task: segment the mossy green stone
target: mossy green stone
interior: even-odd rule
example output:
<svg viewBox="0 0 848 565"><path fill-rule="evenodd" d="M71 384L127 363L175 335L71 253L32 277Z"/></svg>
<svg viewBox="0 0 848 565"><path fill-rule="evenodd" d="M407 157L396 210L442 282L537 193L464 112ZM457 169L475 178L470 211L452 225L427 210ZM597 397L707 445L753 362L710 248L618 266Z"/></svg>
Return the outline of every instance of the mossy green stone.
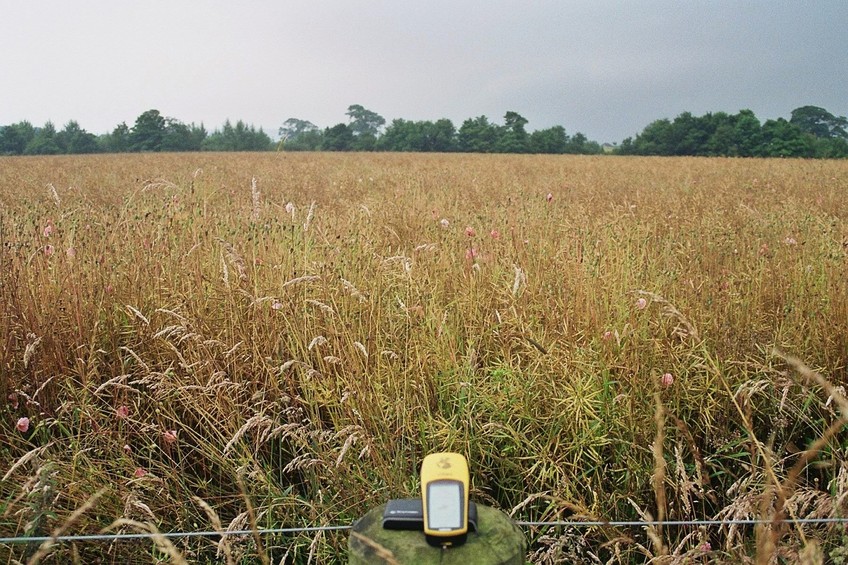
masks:
<svg viewBox="0 0 848 565"><path fill-rule="evenodd" d="M389 564L393 560L402 565L420 564L459 565L523 565L525 561L526 544L523 533L508 516L498 510L478 504L478 532L469 532L466 543L458 547L443 550L428 545L422 531L409 531L387 530L382 528L382 517L385 506L374 508L354 524L348 545L349 564L356 565ZM366 537L370 544L358 536ZM389 558L387 552L392 552Z"/></svg>

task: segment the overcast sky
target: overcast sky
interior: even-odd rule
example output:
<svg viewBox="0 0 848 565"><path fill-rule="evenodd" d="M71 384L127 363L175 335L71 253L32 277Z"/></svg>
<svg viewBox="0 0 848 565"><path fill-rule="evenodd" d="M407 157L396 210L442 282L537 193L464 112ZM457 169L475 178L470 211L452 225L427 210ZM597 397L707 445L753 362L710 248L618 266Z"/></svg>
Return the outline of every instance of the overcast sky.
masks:
<svg viewBox="0 0 848 565"><path fill-rule="evenodd" d="M0 1L0 125L27 120L38 126L50 119L59 129L72 118L91 133L106 133L123 121L131 127L139 113L152 108L187 123L202 121L211 132L228 118L246 120L274 136L284 120L295 116L325 128L346 120L345 110L358 103L388 119L436 120L447 116L458 128L464 119L484 114L499 124L507 110L517 111L529 120L528 131L562 124L570 134L580 130L597 142L617 142L640 131L654 119L692 112L753 110L761 120L789 115L792 109L805 105L821 106L837 115L848 115L848 0L630 1L315 0L299 2L272 0L241 1L147 0L142 2L86 0Z"/></svg>

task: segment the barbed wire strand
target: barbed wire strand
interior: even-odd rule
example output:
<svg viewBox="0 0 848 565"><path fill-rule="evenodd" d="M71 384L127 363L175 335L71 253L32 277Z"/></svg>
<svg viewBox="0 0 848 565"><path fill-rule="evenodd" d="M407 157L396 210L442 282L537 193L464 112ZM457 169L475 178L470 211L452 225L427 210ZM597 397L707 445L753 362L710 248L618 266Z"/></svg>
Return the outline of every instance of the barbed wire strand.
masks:
<svg viewBox="0 0 848 565"><path fill-rule="evenodd" d="M267 535L332 531L342 531L351 529L353 525L332 525L330 526L313 526L255 530L166 532L158 533L108 534L45 536L0 537L0 544L15 544L49 542L111 541L143 539L158 537L172 538L259 535ZM521 527L566 527L583 528L608 526L613 527L645 527L668 526L674 527L691 526L705 527L716 526L772 524L775 520L767 519L734 519L732 520L694 520L644 521L552 521L548 522L516 521L515 524ZM798 518L780 520L781 523L792 524L848 524L848 518Z"/></svg>

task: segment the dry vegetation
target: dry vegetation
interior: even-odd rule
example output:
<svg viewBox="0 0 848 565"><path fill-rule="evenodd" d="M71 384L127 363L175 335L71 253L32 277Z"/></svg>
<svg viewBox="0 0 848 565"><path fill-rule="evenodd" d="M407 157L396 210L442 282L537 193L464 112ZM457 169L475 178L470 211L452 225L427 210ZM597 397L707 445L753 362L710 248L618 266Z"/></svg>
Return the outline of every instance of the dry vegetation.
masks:
<svg viewBox="0 0 848 565"><path fill-rule="evenodd" d="M471 463L474 500L511 511L518 520L776 518L769 526L527 529L533 562L847 562L845 526L781 524L779 517L844 517L848 508L848 450L844 388L848 346L848 162L754 160L450 155L193 154L0 159L0 537L78 533L241 529L348 523L388 498L416 496L419 461L428 451L462 451ZM58 544L36 555L37 545L0 545L1 561L96 562L206 561L343 563L348 533Z"/></svg>

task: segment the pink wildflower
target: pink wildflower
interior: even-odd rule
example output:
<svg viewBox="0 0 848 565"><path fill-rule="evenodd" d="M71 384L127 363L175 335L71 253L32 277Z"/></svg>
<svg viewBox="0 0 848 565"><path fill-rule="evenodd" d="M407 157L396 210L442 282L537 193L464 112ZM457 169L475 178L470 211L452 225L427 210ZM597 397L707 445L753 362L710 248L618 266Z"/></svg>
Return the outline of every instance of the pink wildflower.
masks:
<svg viewBox="0 0 848 565"><path fill-rule="evenodd" d="M17 409L19 405L18 400L17 394L13 392L13 393L8 394L7 399L10 403L11 404L13 409Z"/></svg>
<svg viewBox="0 0 848 565"><path fill-rule="evenodd" d="M668 388L672 385L674 381L674 376L670 373L664 373L661 379L661 383L664 388Z"/></svg>
<svg viewBox="0 0 848 565"><path fill-rule="evenodd" d="M286 206L285 204L285 212L291 215L294 215L295 211L295 205L291 202L287 202Z"/></svg>
<svg viewBox="0 0 848 565"><path fill-rule="evenodd" d="M54 246L49 244L44 247L43 251L46 256L51 256L54 254L55 250Z"/></svg>
<svg viewBox="0 0 848 565"><path fill-rule="evenodd" d="M552 202L553 198L553 194L549 192L546 196L546 200L548 203Z"/></svg>
<svg viewBox="0 0 848 565"><path fill-rule="evenodd" d="M636 308L640 310L644 310L647 306L648 305L647 301L644 297L640 297L636 302L635 304Z"/></svg>
<svg viewBox="0 0 848 565"><path fill-rule="evenodd" d="M124 405L120 405L116 410L116 417L120 419L124 419L128 418L129 414L129 410L128 406Z"/></svg>
<svg viewBox="0 0 848 565"><path fill-rule="evenodd" d="M282 303L277 300L276 300L272 303L271 308L274 310L279 310L283 308L283 307Z"/></svg>
<svg viewBox="0 0 848 565"><path fill-rule="evenodd" d="M473 237L476 235L476 231L471 227L469 226L465 228L465 232L468 237Z"/></svg>
<svg viewBox="0 0 848 565"><path fill-rule="evenodd" d="M128 455L132 453L132 447L127 444L126 443L123 447L123 451Z"/></svg>
<svg viewBox="0 0 848 565"><path fill-rule="evenodd" d="M466 258L467 260L471 260L475 259L478 255L478 254L477 250L473 248L469 248L466 252Z"/></svg>
<svg viewBox="0 0 848 565"><path fill-rule="evenodd" d="M148 472L144 469L140 467L136 468L133 474L134 478L140 478L144 477L147 473Z"/></svg>
<svg viewBox="0 0 848 565"><path fill-rule="evenodd" d="M491 238L495 240L499 240L501 236L500 232L496 229L492 229L490 233Z"/></svg>
<svg viewBox="0 0 848 565"><path fill-rule="evenodd" d="M604 341L608 341L612 339L614 335L612 331L607 330L603 333L602 338Z"/></svg>
<svg viewBox="0 0 848 565"><path fill-rule="evenodd" d="M66 250L66 254L68 258L74 258L76 255L76 251L74 247L70 247Z"/></svg>
<svg viewBox="0 0 848 565"><path fill-rule="evenodd" d="M52 224L49 223L44 227L43 232L43 236L46 238L50 237L54 229Z"/></svg>
<svg viewBox="0 0 848 565"><path fill-rule="evenodd" d="M173 444L177 442L177 434L176 430L167 430L161 435L166 444Z"/></svg>
<svg viewBox="0 0 848 565"><path fill-rule="evenodd" d="M712 549L711 545L709 541L705 541L700 547L701 551L706 552L708 552L712 550Z"/></svg>
<svg viewBox="0 0 848 565"><path fill-rule="evenodd" d="M16 428L20 433L25 433L29 430L30 422L29 418L25 417L20 417L16 424Z"/></svg>

